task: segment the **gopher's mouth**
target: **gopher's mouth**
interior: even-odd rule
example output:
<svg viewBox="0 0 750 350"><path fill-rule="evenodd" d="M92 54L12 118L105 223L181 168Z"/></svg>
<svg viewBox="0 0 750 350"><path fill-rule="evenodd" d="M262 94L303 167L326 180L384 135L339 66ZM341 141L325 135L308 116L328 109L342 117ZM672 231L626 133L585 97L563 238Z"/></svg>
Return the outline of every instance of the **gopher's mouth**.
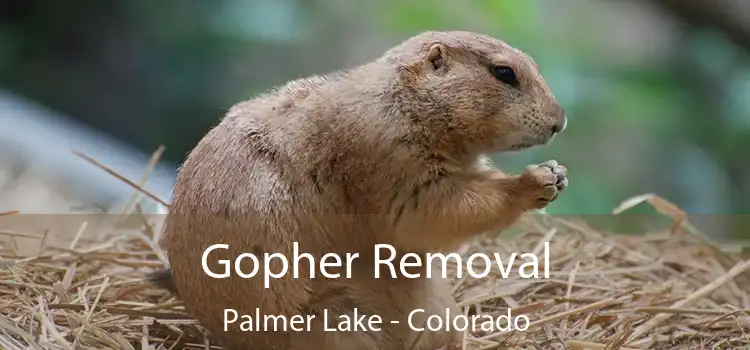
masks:
<svg viewBox="0 0 750 350"><path fill-rule="evenodd" d="M509 151L523 150L538 146L546 145L551 143L555 137L554 133L551 137L526 137L520 142L510 145L508 148Z"/></svg>
<svg viewBox="0 0 750 350"><path fill-rule="evenodd" d="M517 143L519 144L514 144L508 147L509 150L521 150L533 147L537 144L527 143Z"/></svg>

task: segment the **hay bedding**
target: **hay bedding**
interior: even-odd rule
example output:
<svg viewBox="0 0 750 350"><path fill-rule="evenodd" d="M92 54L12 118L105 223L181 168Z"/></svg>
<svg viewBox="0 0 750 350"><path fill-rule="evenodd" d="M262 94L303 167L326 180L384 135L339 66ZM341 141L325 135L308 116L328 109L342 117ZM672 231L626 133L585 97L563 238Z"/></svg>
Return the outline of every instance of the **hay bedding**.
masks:
<svg viewBox="0 0 750 350"><path fill-rule="evenodd" d="M551 241L551 279L524 280L514 271L510 278L455 279L454 294L465 310L477 313L504 314L510 305L514 315L525 314L531 319L531 326L527 331L489 334L465 334L462 349L750 349L750 318L748 314L750 282L744 273L750 265L733 254L722 252L689 234L664 232L638 237L622 237L597 232L581 221L549 219L527 221L522 235L501 239L484 238L469 245L460 253L466 255L477 252L509 254L513 252L541 252L542 242ZM74 242L71 249L50 248L37 257L20 257L4 252L0 274L0 345L5 349L137 349L219 348L210 344L199 326L183 314L181 305L164 292L143 282L144 273L162 265L153 245L153 229L136 234L121 232L102 242Z"/></svg>
<svg viewBox="0 0 750 350"><path fill-rule="evenodd" d="M527 280L519 277L517 269L522 262L519 258L509 279L491 276L481 279L465 278L453 280L453 294L467 313L501 315L510 307L514 315L527 315L532 323L527 331L464 334L462 349L750 349L750 279L747 274L750 262L742 260L739 254L721 251L693 229L679 210L665 201L653 196L643 196L625 202L619 212L645 200L675 221L675 228L638 237L618 236L599 232L582 221L546 217L526 219L521 226L523 233L518 236L480 239L466 246L461 252L464 256L477 252L508 254L527 252L542 253L543 242L550 242L550 279ZM144 219L141 231L113 231L101 241L87 241L78 235L66 248L47 247L37 256L16 256L12 246L0 250L0 348L5 349L220 349L211 344L200 327L184 315L182 306L167 293L144 282L144 274L163 265L154 243L156 230Z"/></svg>

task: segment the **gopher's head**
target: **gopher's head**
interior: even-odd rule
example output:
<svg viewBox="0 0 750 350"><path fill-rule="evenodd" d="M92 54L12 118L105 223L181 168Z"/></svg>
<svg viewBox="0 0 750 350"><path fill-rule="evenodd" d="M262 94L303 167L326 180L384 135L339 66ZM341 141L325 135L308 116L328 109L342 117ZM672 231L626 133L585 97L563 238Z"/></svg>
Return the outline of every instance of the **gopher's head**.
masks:
<svg viewBox="0 0 750 350"><path fill-rule="evenodd" d="M481 152L498 152L522 149L548 143L557 134L565 130L567 122L565 112L551 92L533 59L523 52L498 39L477 33L459 32L426 32L409 39L385 53L381 58L396 67L400 77L409 89L403 93L412 95L406 100L413 101L409 114L414 123L420 123L434 133L440 135L437 139Z"/></svg>

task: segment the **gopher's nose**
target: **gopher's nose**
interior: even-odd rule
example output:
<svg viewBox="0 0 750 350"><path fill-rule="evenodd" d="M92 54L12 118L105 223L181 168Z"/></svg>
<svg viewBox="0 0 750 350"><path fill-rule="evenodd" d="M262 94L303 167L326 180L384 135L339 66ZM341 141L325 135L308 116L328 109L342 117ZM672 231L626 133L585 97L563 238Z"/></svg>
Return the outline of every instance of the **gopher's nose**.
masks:
<svg viewBox="0 0 750 350"><path fill-rule="evenodd" d="M556 118L556 122L553 127L553 134L557 134L562 132L566 129L567 125L567 118L565 110L559 105L556 105L554 114Z"/></svg>
<svg viewBox="0 0 750 350"><path fill-rule="evenodd" d="M563 114L561 118L561 122L559 122L553 126L553 133L558 134L556 133L561 133L566 129L567 125L567 118L565 114Z"/></svg>

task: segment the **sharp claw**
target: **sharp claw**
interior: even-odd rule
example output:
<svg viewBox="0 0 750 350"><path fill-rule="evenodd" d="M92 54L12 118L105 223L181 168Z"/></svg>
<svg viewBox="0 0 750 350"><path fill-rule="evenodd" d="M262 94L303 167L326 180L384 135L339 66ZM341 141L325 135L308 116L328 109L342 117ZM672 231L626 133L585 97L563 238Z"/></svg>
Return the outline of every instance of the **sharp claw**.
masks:
<svg viewBox="0 0 750 350"><path fill-rule="evenodd" d="M568 178L562 178L557 185L557 188L560 189L567 188L569 184L569 182Z"/></svg>

